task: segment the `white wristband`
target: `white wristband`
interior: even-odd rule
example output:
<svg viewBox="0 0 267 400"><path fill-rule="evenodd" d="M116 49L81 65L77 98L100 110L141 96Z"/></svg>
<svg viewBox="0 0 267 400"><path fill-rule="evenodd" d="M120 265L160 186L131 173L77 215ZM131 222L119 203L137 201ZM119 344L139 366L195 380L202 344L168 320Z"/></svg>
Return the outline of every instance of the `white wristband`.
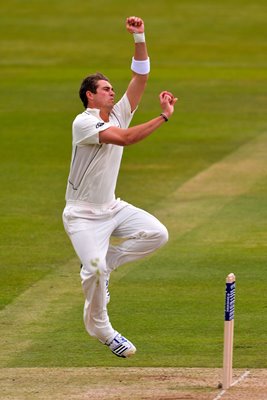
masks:
<svg viewBox="0 0 267 400"><path fill-rule="evenodd" d="M142 33L133 33L134 41L136 43L141 43L145 42L145 36L144 32Z"/></svg>
<svg viewBox="0 0 267 400"><path fill-rule="evenodd" d="M134 60L136 59L132 58L131 70L136 73L141 75L145 75L149 73L150 71L150 61L149 57L145 60Z"/></svg>

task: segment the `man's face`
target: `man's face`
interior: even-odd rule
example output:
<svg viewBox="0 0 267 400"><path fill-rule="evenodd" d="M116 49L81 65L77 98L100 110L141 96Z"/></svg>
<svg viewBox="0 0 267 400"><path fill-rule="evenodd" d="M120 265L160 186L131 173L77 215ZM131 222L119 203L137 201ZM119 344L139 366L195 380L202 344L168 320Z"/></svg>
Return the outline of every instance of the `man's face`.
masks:
<svg viewBox="0 0 267 400"><path fill-rule="evenodd" d="M99 80L98 83L97 89L95 94L89 91L89 95L90 107L94 108L103 109L101 108L109 109L111 110L114 104L115 93L111 84L107 81L103 80Z"/></svg>

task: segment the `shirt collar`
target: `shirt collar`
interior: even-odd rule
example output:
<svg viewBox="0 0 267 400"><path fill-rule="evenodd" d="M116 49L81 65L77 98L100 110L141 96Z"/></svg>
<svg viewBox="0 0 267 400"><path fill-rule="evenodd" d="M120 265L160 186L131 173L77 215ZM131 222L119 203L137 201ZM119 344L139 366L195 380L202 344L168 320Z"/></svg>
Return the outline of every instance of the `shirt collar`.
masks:
<svg viewBox="0 0 267 400"><path fill-rule="evenodd" d="M88 108L84 111L87 113L90 113L92 115L97 117L97 118L101 119L100 114L100 110L95 108Z"/></svg>

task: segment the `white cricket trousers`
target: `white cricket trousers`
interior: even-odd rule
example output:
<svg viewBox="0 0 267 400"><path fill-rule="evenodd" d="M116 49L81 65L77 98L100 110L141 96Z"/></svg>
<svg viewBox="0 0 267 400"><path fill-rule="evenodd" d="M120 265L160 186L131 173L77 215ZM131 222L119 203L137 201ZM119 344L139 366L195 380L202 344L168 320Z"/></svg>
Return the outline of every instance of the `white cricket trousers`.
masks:
<svg viewBox="0 0 267 400"><path fill-rule="evenodd" d="M109 320L106 303L106 281L109 277L110 273L122 264L141 258L149 254L167 242L168 238L168 233L166 228L152 215L127 203L120 201L124 206L116 211L116 207L108 213L104 213L103 216L97 218L80 206L67 204L63 213L63 220L65 229L80 260L83 267L80 273L85 298L84 313L84 324L89 335L96 337L103 343L109 343L114 337L116 333ZM115 246L110 244L110 237L113 236L126 239L120 244Z"/></svg>

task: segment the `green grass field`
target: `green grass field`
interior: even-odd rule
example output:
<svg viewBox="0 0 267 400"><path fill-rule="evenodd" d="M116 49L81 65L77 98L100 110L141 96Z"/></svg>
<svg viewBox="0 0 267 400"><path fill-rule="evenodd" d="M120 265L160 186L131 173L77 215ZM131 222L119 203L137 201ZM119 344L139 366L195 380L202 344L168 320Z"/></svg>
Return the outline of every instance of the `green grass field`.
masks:
<svg viewBox="0 0 267 400"><path fill-rule="evenodd" d="M141 1L130 2L116 1L10 0L0 5L1 138L0 157L1 210L0 221L1 242L0 263L1 367L91 367L95 366L190 367L220 367L222 363L225 276L233 271L237 278L234 362L235 368L267 368L267 362L267 246L267 125L266 120L267 86L266 2L262 0L202 1L193 0ZM111 278L109 315L113 326L132 340L138 348L137 356L129 360L118 359L85 332L82 319L83 300L79 275L79 262L63 229L61 218L71 153L71 126L73 118L83 109L77 94L82 77L99 70L109 76L119 97L123 94L131 75L130 62L133 51L132 39L125 29L124 22L128 14L144 17L152 69L148 88L132 124L137 124L158 115L160 111L158 95L161 90L172 90L179 98L175 114L168 124L144 141L125 149L116 195L157 215L170 230L170 242L154 255L137 263L121 267Z"/></svg>

